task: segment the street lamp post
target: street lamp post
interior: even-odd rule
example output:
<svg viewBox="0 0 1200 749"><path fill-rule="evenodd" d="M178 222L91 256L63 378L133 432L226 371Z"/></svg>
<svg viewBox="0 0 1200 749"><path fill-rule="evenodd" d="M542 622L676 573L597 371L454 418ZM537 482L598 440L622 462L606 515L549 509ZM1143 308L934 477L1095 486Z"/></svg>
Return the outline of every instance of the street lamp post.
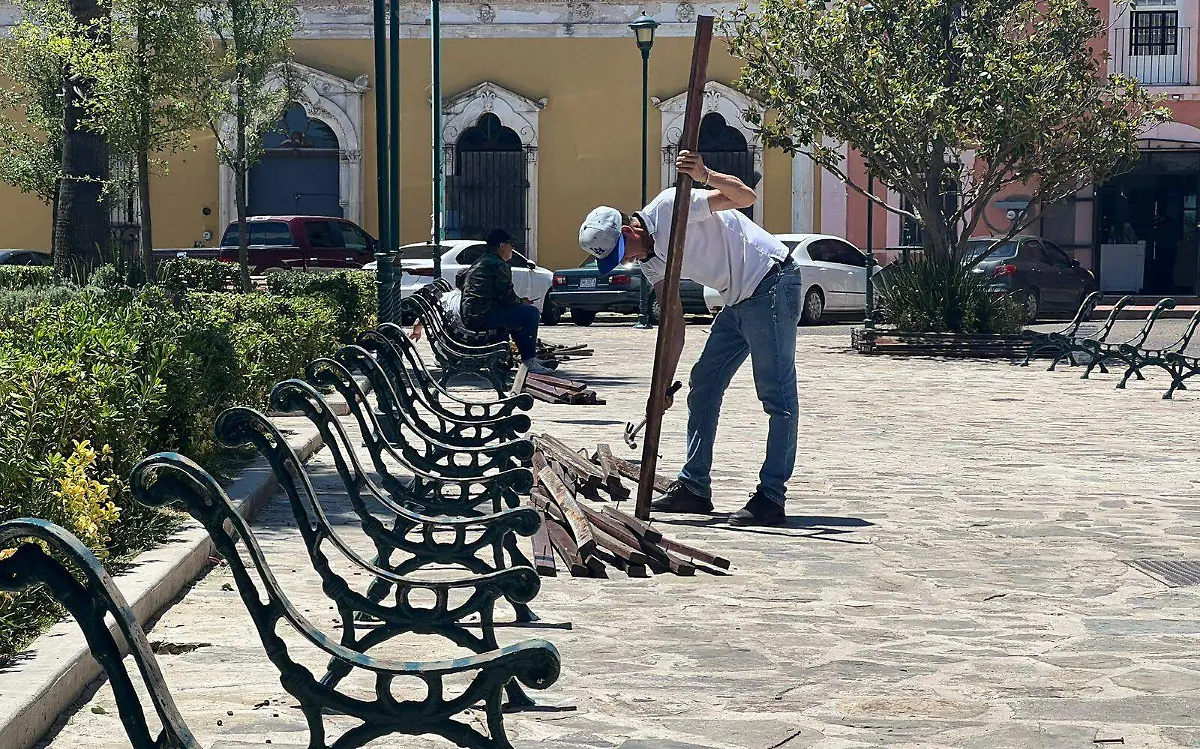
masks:
<svg viewBox="0 0 1200 749"><path fill-rule="evenodd" d="M875 179L873 174L868 174L867 230L866 249L865 313L864 320L864 328L869 331L874 329L875 322L874 317L874 297L873 270L875 263L873 251L873 217L874 203L873 199L875 192Z"/></svg>
<svg viewBox="0 0 1200 749"><path fill-rule="evenodd" d="M660 24L649 16L643 14L629 25L635 35L636 42L642 58L642 90L641 149L642 153L641 168L641 205L645 206L648 202L647 191L648 167L647 141L648 105L648 61L654 41L655 30ZM643 273L639 287L639 319L635 327L643 329L652 327L650 316L650 289L648 281Z"/></svg>

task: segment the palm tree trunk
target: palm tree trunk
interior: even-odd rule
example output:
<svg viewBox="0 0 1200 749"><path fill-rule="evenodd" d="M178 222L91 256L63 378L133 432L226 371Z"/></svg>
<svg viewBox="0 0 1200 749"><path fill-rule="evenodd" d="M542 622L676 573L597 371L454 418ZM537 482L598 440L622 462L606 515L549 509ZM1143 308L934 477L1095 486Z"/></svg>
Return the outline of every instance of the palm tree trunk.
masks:
<svg viewBox="0 0 1200 749"><path fill-rule="evenodd" d="M102 256L107 256L110 243L110 220L108 206L103 193L104 184L109 180L109 151L105 135L81 127L85 116L83 102L91 83L68 70L63 85L64 107L64 122L62 156L62 177L59 188L55 220L53 257L56 274L65 277L70 276L77 265L82 265L85 274L98 265ZM69 0L69 12L83 28L96 29L95 22L107 15L107 7L96 0Z"/></svg>

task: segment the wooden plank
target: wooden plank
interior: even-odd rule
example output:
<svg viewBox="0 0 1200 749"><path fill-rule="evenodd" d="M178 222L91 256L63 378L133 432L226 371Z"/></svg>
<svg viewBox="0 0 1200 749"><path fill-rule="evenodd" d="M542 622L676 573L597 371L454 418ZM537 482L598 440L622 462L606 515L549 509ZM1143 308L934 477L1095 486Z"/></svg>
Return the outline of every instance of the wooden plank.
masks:
<svg viewBox="0 0 1200 749"><path fill-rule="evenodd" d="M630 495L630 491L621 481L621 475L616 466L615 459L608 444L601 443L597 445L597 461L605 475L605 482L604 487L614 500L627 499Z"/></svg>
<svg viewBox="0 0 1200 749"><path fill-rule="evenodd" d="M547 525L551 522L543 512L539 512L541 519L541 525L531 538L535 568L539 575L547 577L557 577L557 570L554 559L554 551L547 530Z"/></svg>
<svg viewBox="0 0 1200 749"><path fill-rule="evenodd" d="M548 466L548 462L544 454L540 451L535 450L531 460L533 471L535 475L543 469Z"/></svg>
<svg viewBox="0 0 1200 749"><path fill-rule="evenodd" d="M604 561L597 557L595 553L587 557L586 564L591 577L607 579L608 575Z"/></svg>
<svg viewBox="0 0 1200 749"><path fill-rule="evenodd" d="M575 500L570 494L567 488L550 467L538 472L538 479L549 491L554 500L560 507L574 536L580 555L585 561L595 547L596 543L593 537L586 517Z"/></svg>
<svg viewBox="0 0 1200 749"><path fill-rule="evenodd" d="M601 479L603 478L599 467L584 459L564 443L548 433L535 437L535 444L540 443L548 458L552 457L570 467L579 476L594 476Z"/></svg>
<svg viewBox="0 0 1200 749"><path fill-rule="evenodd" d="M640 540L638 535L634 533L624 524L600 512L597 512L586 506L581 506L591 525L593 530L600 529L610 536L616 538L632 549L640 548Z"/></svg>
<svg viewBox="0 0 1200 749"><path fill-rule="evenodd" d="M572 577L587 577L590 573L589 567L582 561L577 547L564 527L554 522L550 522L545 527L552 545L567 566Z"/></svg>
<svg viewBox="0 0 1200 749"><path fill-rule="evenodd" d="M598 527L592 527L591 531L599 545L628 564L639 564L644 565L648 562L646 554L637 547L630 546L619 539L608 534Z"/></svg>
<svg viewBox="0 0 1200 749"><path fill-rule="evenodd" d="M586 388L586 383L566 379L552 375L544 374L531 374L530 378L542 383L569 391L578 392Z"/></svg>
<svg viewBox="0 0 1200 749"><path fill-rule="evenodd" d="M541 510L550 516L553 520L565 525L567 521L558 505L553 502L552 498L539 487L535 486L531 491L531 500L536 508Z"/></svg>
<svg viewBox="0 0 1200 749"><path fill-rule="evenodd" d="M618 471L621 475L634 481L639 481L641 476L640 469L637 465L620 458L614 457ZM656 475L654 481L654 490L665 494L670 484L670 480L661 475Z"/></svg>
<svg viewBox="0 0 1200 749"><path fill-rule="evenodd" d="M610 506L606 506L600 511L625 524L631 531L666 550L674 552L683 557L703 562L722 569L728 569L732 566L729 560L702 550L694 548L664 536L647 523L620 511Z"/></svg>
<svg viewBox="0 0 1200 749"><path fill-rule="evenodd" d="M666 396L673 374L667 370L665 353L673 344L677 331L684 322L677 310L680 276L693 180L687 173L678 173L668 246L666 251L663 287L660 298L662 311L657 337L650 395L647 410L647 421L643 437L642 470L636 502L635 516L646 521L650 516L650 505L655 486L655 476L663 414L666 407ZM682 133L678 149L696 153L698 149L699 128L713 27L713 16L699 15L697 19Z"/></svg>

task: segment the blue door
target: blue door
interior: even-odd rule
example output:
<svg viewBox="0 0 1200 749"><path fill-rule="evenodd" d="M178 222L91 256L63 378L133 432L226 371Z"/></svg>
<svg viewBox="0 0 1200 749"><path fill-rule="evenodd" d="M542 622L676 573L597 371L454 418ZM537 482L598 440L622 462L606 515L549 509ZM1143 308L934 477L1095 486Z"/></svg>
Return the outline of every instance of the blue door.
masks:
<svg viewBox="0 0 1200 749"><path fill-rule="evenodd" d="M308 117L301 105L294 104L285 113L278 124L263 135L264 154L248 175L248 207L250 215L307 215L343 217L339 193L339 146L336 136L325 123Z"/></svg>

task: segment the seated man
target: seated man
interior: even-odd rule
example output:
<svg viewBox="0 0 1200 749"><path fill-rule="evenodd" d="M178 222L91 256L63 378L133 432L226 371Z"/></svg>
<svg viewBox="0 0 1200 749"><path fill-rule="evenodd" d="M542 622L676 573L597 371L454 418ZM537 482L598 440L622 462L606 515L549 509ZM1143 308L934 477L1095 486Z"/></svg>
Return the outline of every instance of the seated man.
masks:
<svg viewBox="0 0 1200 749"><path fill-rule="evenodd" d="M552 371L536 358L536 343L540 313L536 307L517 297L514 289L511 269L508 263L514 251L510 235L502 229L496 229L487 236L488 248L467 271L462 291L461 314L465 327L475 331L503 330L508 332L516 344L522 360L530 373L547 374Z"/></svg>

